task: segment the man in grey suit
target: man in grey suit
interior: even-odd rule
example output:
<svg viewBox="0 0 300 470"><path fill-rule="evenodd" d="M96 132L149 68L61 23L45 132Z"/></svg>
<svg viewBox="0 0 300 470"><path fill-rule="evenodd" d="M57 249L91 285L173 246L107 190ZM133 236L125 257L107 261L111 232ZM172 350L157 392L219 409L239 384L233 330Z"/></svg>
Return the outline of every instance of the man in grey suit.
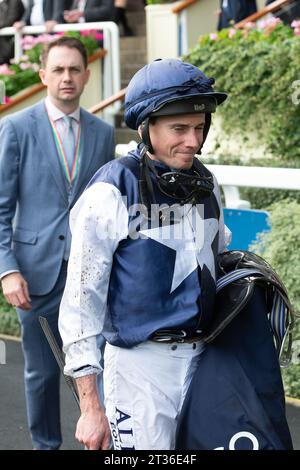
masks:
<svg viewBox="0 0 300 470"><path fill-rule="evenodd" d="M22 329L22 342L25 361L25 386L29 427L34 449L58 449L61 444L59 401L59 369L38 322L39 315L46 316L57 340L61 344L57 326L59 306L65 283L70 244L69 212L98 168L114 157L114 135L112 127L79 107L79 100L89 76L85 47L78 40L70 37L62 37L48 45L43 54L40 75L48 90L47 98L38 104L3 119L0 123L0 275L4 295L7 301L17 309Z"/></svg>

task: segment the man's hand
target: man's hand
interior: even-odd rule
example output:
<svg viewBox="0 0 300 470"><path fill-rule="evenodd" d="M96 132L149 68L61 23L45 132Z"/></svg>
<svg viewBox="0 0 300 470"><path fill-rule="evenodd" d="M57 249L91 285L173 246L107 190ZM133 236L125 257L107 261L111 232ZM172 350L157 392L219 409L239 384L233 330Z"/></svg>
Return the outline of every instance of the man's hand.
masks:
<svg viewBox="0 0 300 470"><path fill-rule="evenodd" d="M57 21L53 20L48 20L50 21L46 21L45 24L46 32L52 32L52 31L54 28L58 23Z"/></svg>
<svg viewBox="0 0 300 470"><path fill-rule="evenodd" d="M15 272L7 275L3 277L1 281L3 293L8 303L15 307L21 308L25 310L30 310L32 309L30 296L27 283L23 277L20 272Z"/></svg>
<svg viewBox="0 0 300 470"><path fill-rule="evenodd" d="M13 26L17 31L21 31L25 25L25 22L23 21L18 21L14 23Z"/></svg>
<svg viewBox="0 0 300 470"><path fill-rule="evenodd" d="M81 377L76 379L80 400L81 415L78 421L75 435L78 441L82 443L90 450L109 450L110 446L110 430L108 422L103 409L99 401L96 382L96 374Z"/></svg>
<svg viewBox="0 0 300 470"><path fill-rule="evenodd" d="M110 431L108 421L106 417L102 408L95 409L95 408L87 412L82 412L77 424L76 432L75 436L78 441L82 443L86 446L88 450L110 450Z"/></svg>
<svg viewBox="0 0 300 470"><path fill-rule="evenodd" d="M77 23L82 16L83 16L83 12L77 9L73 9L75 10L65 11L64 14L64 20L68 23Z"/></svg>

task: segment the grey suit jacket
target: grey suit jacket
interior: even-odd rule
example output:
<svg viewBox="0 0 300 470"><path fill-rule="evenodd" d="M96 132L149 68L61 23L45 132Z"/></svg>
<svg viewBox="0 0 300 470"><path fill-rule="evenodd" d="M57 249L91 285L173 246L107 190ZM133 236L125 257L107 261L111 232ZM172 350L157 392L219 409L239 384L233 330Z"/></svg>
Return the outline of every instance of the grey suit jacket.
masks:
<svg viewBox="0 0 300 470"><path fill-rule="evenodd" d="M4 118L0 122L0 274L10 270L19 270L28 282L31 295L43 295L51 291L58 277L66 243L69 236L69 212L91 178L98 168L114 157L114 132L111 126L82 109L81 116L82 153L78 175L75 182L71 201L68 200L68 187L57 152L50 123L45 109L44 100L32 107Z"/></svg>

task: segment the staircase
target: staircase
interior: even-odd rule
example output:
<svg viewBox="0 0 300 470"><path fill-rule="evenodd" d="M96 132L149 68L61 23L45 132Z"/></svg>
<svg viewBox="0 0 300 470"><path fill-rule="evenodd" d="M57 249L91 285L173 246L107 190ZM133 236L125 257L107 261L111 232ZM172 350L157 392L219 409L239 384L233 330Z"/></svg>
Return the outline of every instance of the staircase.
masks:
<svg viewBox="0 0 300 470"><path fill-rule="evenodd" d="M121 88L125 88L135 72L145 65L147 60L146 43L146 33L144 4L144 0L128 0L127 7L127 16L129 24L135 35L131 37L126 37L122 36L123 30L120 24L120 45L121 77ZM138 140L137 132L127 128L124 122L123 112L122 110L115 116L115 121L116 143L127 143L132 140Z"/></svg>

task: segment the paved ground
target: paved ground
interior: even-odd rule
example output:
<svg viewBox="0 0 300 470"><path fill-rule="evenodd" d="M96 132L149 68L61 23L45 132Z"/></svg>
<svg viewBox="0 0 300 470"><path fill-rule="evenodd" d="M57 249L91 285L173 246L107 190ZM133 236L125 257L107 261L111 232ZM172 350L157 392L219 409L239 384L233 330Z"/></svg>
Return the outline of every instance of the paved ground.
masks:
<svg viewBox="0 0 300 470"><path fill-rule="evenodd" d="M20 343L6 339L1 344L1 336L0 339L0 450L24 450L31 449L31 444L27 429L24 402L23 367L23 360ZM71 393L65 383L62 383L61 389L62 399L62 420L63 444L62 449L74 450L83 448L75 441L74 434L75 426L79 415L79 411ZM300 407L299 403L295 404L289 403L287 406L287 414L295 450L300 450ZM6 354L6 365L1 364L3 360L1 353L3 350L3 344L5 344Z"/></svg>

